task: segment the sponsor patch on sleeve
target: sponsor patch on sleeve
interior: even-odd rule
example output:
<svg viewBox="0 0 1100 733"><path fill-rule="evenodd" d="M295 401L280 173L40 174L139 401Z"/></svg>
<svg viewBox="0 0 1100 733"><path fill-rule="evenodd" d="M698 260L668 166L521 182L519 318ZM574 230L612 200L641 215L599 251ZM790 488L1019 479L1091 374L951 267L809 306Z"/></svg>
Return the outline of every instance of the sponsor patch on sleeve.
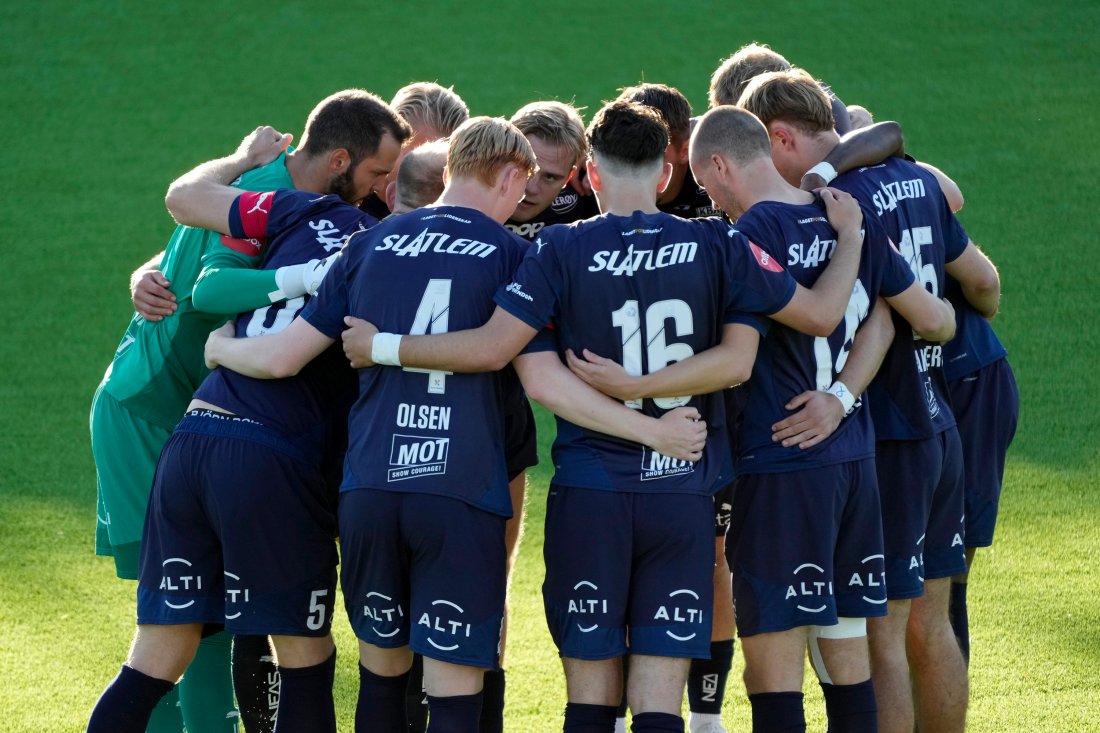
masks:
<svg viewBox="0 0 1100 733"><path fill-rule="evenodd" d="M766 270L773 272L782 272L784 268L767 252L754 243L749 241L750 248L759 265Z"/></svg>

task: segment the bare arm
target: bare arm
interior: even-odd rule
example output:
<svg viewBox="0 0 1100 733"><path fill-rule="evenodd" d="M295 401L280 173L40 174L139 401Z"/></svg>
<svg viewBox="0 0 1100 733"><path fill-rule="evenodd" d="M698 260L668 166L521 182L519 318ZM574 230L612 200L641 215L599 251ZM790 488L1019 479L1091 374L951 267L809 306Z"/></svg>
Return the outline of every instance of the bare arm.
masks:
<svg viewBox="0 0 1100 733"><path fill-rule="evenodd" d="M928 163L917 161L917 165L931 172L936 178L952 212L957 213L964 206L964 198L961 189L956 182L940 169Z"/></svg>
<svg viewBox="0 0 1100 733"><path fill-rule="evenodd" d="M236 152L227 157L207 162L180 177L170 185L165 201L168 210L179 223L229 234L228 216L232 203L241 192L227 185L248 170L271 161L284 151L293 139L293 135L280 133L267 126L258 128L243 140Z"/></svg>
<svg viewBox="0 0 1100 733"><path fill-rule="evenodd" d="M498 306L488 322L477 328L440 334L421 336L402 335L399 352L401 366L443 370L459 373L473 373L499 370L512 361L536 334L536 330ZM372 352L374 335L379 331L372 323L348 316L344 322L350 327L342 333L344 351L354 368L363 368L373 366Z"/></svg>
<svg viewBox="0 0 1100 733"><path fill-rule="evenodd" d="M335 341L323 334L302 318L296 318L283 330L274 334L249 338L234 338L234 325L229 323L211 333L206 344L205 355L208 368L224 366L246 376L263 379L283 378L297 374L301 369Z"/></svg>
<svg viewBox="0 0 1100 733"><path fill-rule="evenodd" d="M852 131L845 135L838 144L825 158L825 162L831 164L838 174L864 166L874 165L889 157L904 154L904 139L901 126L897 122L885 121ZM816 174L807 174L802 179L801 186L802 190L815 190L827 185L826 181Z"/></svg>
<svg viewBox="0 0 1100 733"><path fill-rule="evenodd" d="M722 341L715 346L649 374L631 376L619 363L584 350L582 360L570 350L566 353L569 369L588 384L603 393L622 400L706 394L742 383L750 377L760 340L759 332L750 326L736 323L724 325Z"/></svg>
<svg viewBox="0 0 1100 733"><path fill-rule="evenodd" d="M847 307L857 275L862 246L862 212L856 200L846 193L822 188L821 195L826 205L830 223L838 234L838 242L830 263L818 278L811 290L798 285L793 297L784 308L771 315L772 319L806 334L817 336L829 336L841 320Z"/></svg>
<svg viewBox="0 0 1100 733"><path fill-rule="evenodd" d="M555 352L547 351L521 355L512 362L529 396L556 414L579 426L649 446L664 455L682 460L699 461L706 439L706 425L695 408L678 408L657 419L628 408L591 388L566 368Z"/></svg>
<svg viewBox="0 0 1100 733"><path fill-rule="evenodd" d="M820 390L809 390L795 397L784 408L797 411L772 426L773 432L772 439L786 447L795 445L804 450L812 447L824 440L836 430L846 413L840 399L831 393ZM856 399L864 392L878 370L895 334L889 306L880 298L871 314L858 331L844 367L837 378Z"/></svg>
<svg viewBox="0 0 1100 733"><path fill-rule="evenodd" d="M916 281L900 294L886 298L891 307L899 313L913 328L916 333L926 340L937 342L945 342L954 337L956 325L953 306L946 300L937 298L928 292L920 283Z"/></svg>
<svg viewBox="0 0 1100 733"><path fill-rule="evenodd" d="M987 319L991 319L998 313L1001 288L999 274L990 259L970 241L962 254L957 258L945 265L945 271L959 282L966 300Z"/></svg>

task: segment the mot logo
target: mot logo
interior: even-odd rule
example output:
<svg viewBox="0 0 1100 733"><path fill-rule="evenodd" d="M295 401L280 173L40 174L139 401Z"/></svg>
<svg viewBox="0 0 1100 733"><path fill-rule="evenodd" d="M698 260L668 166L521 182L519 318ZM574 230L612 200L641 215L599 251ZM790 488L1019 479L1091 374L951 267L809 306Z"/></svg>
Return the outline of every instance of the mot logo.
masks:
<svg viewBox="0 0 1100 733"><path fill-rule="evenodd" d="M429 475L445 474L449 450L449 438L393 434L389 464L394 467L388 470L388 482L397 481Z"/></svg>
<svg viewBox="0 0 1100 733"><path fill-rule="evenodd" d="M664 478L672 476L691 473L695 470L693 462L672 458L655 451L648 447L643 447L640 480L644 481Z"/></svg>

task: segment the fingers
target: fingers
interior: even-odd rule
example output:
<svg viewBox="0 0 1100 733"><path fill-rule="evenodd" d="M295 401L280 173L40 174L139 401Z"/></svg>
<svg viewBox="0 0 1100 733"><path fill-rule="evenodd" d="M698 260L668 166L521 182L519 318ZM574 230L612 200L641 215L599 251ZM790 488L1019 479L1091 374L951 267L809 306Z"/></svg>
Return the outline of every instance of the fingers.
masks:
<svg viewBox="0 0 1100 733"><path fill-rule="evenodd" d="M609 359L596 354L587 349L583 349L583 353L585 360L597 364L606 364L613 361Z"/></svg>
<svg viewBox="0 0 1100 733"><path fill-rule="evenodd" d="M367 322L362 319L357 318L349 315L344 317L344 324L350 328L353 328L361 324L366 324Z"/></svg>

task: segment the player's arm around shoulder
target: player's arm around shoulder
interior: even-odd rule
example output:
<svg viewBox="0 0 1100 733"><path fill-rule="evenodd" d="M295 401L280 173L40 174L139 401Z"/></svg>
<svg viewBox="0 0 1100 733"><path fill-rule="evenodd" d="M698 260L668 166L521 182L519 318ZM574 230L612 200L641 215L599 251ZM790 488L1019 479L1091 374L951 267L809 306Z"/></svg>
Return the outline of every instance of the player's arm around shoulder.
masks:
<svg viewBox="0 0 1100 733"><path fill-rule="evenodd" d="M205 356L207 367L211 369L223 366L246 376L262 379L278 379L296 375L302 368L334 342L333 338L327 336L303 318L297 317L286 328L277 333L250 338L235 338L235 326L231 321L210 334L206 343Z"/></svg>
<svg viewBox="0 0 1100 733"><path fill-rule="evenodd" d="M959 282L966 300L987 319L992 319L998 313L1001 290L999 273L992 262L972 241L968 241L966 247L960 256L945 265L945 271Z"/></svg>
<svg viewBox="0 0 1100 733"><path fill-rule="evenodd" d="M272 161L285 151L294 137L265 126L258 128L242 141L236 152L226 157L205 163L180 177L170 185L165 200L166 206L177 222L229 234L229 212L240 191L227 185L246 171Z"/></svg>

